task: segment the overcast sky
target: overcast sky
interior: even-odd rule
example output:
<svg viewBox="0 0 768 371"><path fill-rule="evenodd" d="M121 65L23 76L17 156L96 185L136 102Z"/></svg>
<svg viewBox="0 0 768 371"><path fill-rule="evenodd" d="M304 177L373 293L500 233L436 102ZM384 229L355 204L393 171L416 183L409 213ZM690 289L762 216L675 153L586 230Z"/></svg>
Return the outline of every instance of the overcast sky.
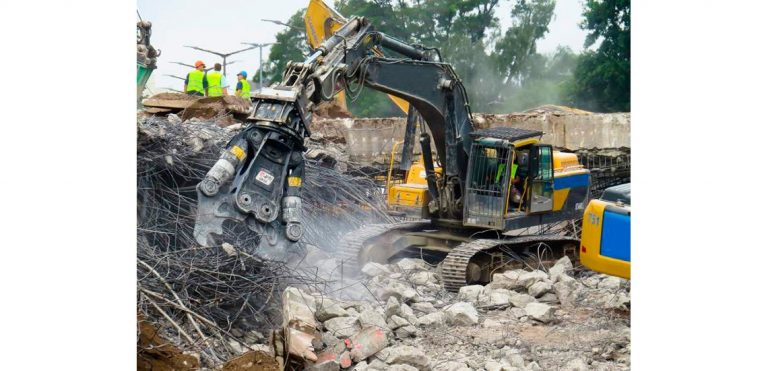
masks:
<svg viewBox="0 0 768 371"><path fill-rule="evenodd" d="M183 81L167 76L174 75L184 77L190 68L170 63L177 62L192 64L200 58L210 67L216 62L221 62L221 57L187 48L182 45L192 45L211 50L227 53L247 47L240 42L267 43L275 41L274 35L282 30L283 26L261 21L261 19L274 19L285 21L294 13L308 4L308 0L279 0L275 1L235 0L204 1L196 0L166 0L160 1L138 0L137 5L142 18L153 22L151 44L163 52L158 61L158 69L154 71L148 87L154 92L167 88L182 90ZM552 52L559 45L569 46L575 51L581 51L586 33L577 27L581 17L582 0L559 0L555 9L555 17L550 26L550 31L537 45L540 52ZM258 48L229 57L229 61L241 61L228 66L227 75L232 83L237 72L244 70L249 74L249 79L258 68L259 62ZM513 3L509 0L502 0L497 13L503 28L510 25L509 13ZM263 59L268 58L268 47L263 50ZM325 2L332 5L331 0Z"/></svg>

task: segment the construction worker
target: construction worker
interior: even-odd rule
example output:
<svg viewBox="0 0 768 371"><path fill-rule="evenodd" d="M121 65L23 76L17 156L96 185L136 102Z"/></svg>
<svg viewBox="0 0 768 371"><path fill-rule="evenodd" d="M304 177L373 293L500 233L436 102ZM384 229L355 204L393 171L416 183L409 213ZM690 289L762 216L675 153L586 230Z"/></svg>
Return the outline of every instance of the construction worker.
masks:
<svg viewBox="0 0 768 371"><path fill-rule="evenodd" d="M205 65L203 61L199 60L195 62L195 69L187 74L184 85L184 90L188 95L197 96L205 96L208 88L208 83L205 70Z"/></svg>
<svg viewBox="0 0 768 371"><path fill-rule="evenodd" d="M212 70L207 74L208 88L208 97L227 96L228 94L227 90L228 86L226 76L221 73L222 65L219 63L215 63L213 72Z"/></svg>
<svg viewBox="0 0 768 371"><path fill-rule="evenodd" d="M241 71L237 74L238 82L236 88L236 96L242 97L250 103L250 85L247 79L247 75L246 71Z"/></svg>

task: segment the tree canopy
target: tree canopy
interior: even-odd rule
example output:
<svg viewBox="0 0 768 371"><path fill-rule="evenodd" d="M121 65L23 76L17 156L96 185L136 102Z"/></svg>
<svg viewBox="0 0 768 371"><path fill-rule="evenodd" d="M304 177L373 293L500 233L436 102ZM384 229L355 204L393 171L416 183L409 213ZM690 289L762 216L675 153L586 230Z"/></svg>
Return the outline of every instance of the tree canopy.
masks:
<svg viewBox="0 0 768 371"><path fill-rule="evenodd" d="M569 87L569 103L590 110L602 112L630 111L630 0L588 0L585 4L583 21L580 27L590 31L585 41L585 49L599 43L597 50L588 50L579 57L572 81Z"/></svg>
<svg viewBox="0 0 768 371"><path fill-rule="evenodd" d="M590 30L586 46L601 42L597 50L578 55L566 47L545 55L538 52L535 44L548 33L555 6L555 0L337 0L334 7L345 16L363 16L371 20L377 30L410 43L439 48L443 60L452 64L465 85L474 111L496 113L524 110L543 104L570 104L581 108L601 110L621 110L624 97L628 111L629 85L629 1L602 1L588 0L585 8L583 28ZM303 9L291 16L287 23L291 25L278 34L264 69L265 79L271 83L279 82L284 67L289 60L303 60L309 53L304 30ZM384 94L366 88L358 98L347 104L354 115L362 117L403 115ZM501 1L511 1L510 26L501 28L498 14ZM617 17L611 10L616 8L609 4L626 3L626 12ZM612 103L606 103L609 96L616 99ZM626 43L626 56L623 48Z"/></svg>

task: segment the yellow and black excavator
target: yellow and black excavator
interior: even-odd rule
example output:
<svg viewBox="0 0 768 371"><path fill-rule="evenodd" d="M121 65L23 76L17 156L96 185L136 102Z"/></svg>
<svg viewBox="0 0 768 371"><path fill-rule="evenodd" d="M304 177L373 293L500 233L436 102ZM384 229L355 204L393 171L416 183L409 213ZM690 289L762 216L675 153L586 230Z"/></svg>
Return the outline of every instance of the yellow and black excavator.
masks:
<svg viewBox="0 0 768 371"><path fill-rule="evenodd" d="M417 209L420 221L369 226L344 236L338 250L348 265L360 267L369 261L386 262L400 257L415 256L440 265L445 288L454 291L467 284L488 282L495 271L509 267L535 266L567 254L578 255L578 238L567 233L584 211L590 184L590 172L580 165L576 155L554 151L551 145L541 143L542 132L509 127L475 130L467 92L451 65L443 61L437 49L410 44L377 31L368 19L361 17L343 18L320 1L311 0L308 8L306 21L313 52L305 61L287 63L282 82L255 95L248 126L231 139L217 162L198 186L198 211L194 237L203 245L214 245L214 234L221 234L223 220L233 220L245 224L257 232L270 228L281 229L288 240L297 242L304 232L301 222L301 188L303 173L303 138L310 135L312 111L320 102L332 100L342 89L353 95L365 87L388 94L407 103L407 120L401 168L410 169L407 182L391 187L390 196L392 203ZM417 133L423 157L414 163L410 158Z"/></svg>

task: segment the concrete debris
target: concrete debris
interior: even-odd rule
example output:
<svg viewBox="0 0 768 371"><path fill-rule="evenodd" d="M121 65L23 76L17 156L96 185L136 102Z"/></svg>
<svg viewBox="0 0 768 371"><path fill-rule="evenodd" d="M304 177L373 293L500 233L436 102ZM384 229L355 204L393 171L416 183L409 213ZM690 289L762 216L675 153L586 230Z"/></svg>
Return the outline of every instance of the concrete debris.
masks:
<svg viewBox="0 0 768 371"><path fill-rule="evenodd" d="M574 279L569 277L568 276L569 280L560 280L552 286L559 302L564 306L569 307L574 305L578 299L582 291L582 286Z"/></svg>
<svg viewBox="0 0 768 371"><path fill-rule="evenodd" d="M324 322L331 319L336 317L340 317L349 316L348 311L343 308L339 303L333 300L326 298L319 298L321 299L316 299L317 305L316 317L318 321Z"/></svg>
<svg viewBox="0 0 768 371"><path fill-rule="evenodd" d="M357 318L358 324L361 328L371 327L371 326L379 328L388 331L389 329L386 320L383 315L374 310L369 309L361 312L359 317Z"/></svg>
<svg viewBox="0 0 768 371"><path fill-rule="evenodd" d="M577 358L572 360L568 362L562 370L567 371L587 371L589 370L589 366L587 365L585 361L580 358Z"/></svg>
<svg viewBox="0 0 768 371"><path fill-rule="evenodd" d="M420 259L406 258L398 261L395 265L401 272L409 273L419 271L429 271L431 267L427 263Z"/></svg>
<svg viewBox="0 0 768 371"><path fill-rule="evenodd" d="M534 270L536 271L526 272L522 274L518 278L518 284L522 287L528 288L529 287L536 282L541 281L548 278L550 276L545 272L538 270Z"/></svg>
<svg viewBox="0 0 768 371"><path fill-rule="evenodd" d="M538 298L547 293L551 291L553 286L551 281L539 281L534 283L528 287L528 293L535 298Z"/></svg>
<svg viewBox="0 0 768 371"><path fill-rule="evenodd" d="M303 350L305 359L311 359L310 352L317 350L317 360L310 369L357 370L508 370L583 369L594 362L596 369L629 369L629 318L607 317L595 308L629 308L628 283L612 280L596 274L595 288L590 288L582 282L588 278L573 278L572 262L563 258L546 272L518 270L497 273L489 284L464 286L456 295L430 286L439 280L434 268L413 259L405 259L393 264L368 264L364 279L377 299L353 302L320 295L313 296L296 289L288 291L292 312L306 316L310 314L323 324L314 339L296 343L303 347L292 352L297 353ZM596 331L582 328L576 311L589 307L591 326L612 326ZM578 338L591 346L575 349L570 339ZM549 350L543 353L533 351L540 348ZM299 334L292 337L310 337Z"/></svg>
<svg viewBox="0 0 768 371"><path fill-rule="evenodd" d="M231 244L226 242L222 244L222 250L229 256L235 256L237 255L237 251L235 247Z"/></svg>
<svg viewBox="0 0 768 371"><path fill-rule="evenodd" d="M407 326L400 327L395 330L395 334L396 338L401 339L418 336L419 331L417 330L419 329L412 325L405 325Z"/></svg>
<svg viewBox="0 0 768 371"><path fill-rule="evenodd" d="M406 301L410 300L414 298L418 295L416 291L412 288L406 284L400 281L394 280L390 280L383 286L379 287L376 291L376 295L379 299L383 300L387 300L391 297L394 297L401 301Z"/></svg>
<svg viewBox="0 0 768 371"><path fill-rule="evenodd" d="M181 119L178 115L174 114L169 114L167 118L170 124L179 124L183 121Z"/></svg>
<svg viewBox="0 0 768 371"><path fill-rule="evenodd" d="M442 311L438 311L440 312L435 312L419 317L417 324L424 327L435 327L440 326L444 324L446 320L446 313Z"/></svg>
<svg viewBox="0 0 768 371"><path fill-rule="evenodd" d="M490 360L485 363L484 367L486 371L502 371L502 370L504 366L502 363L496 361Z"/></svg>
<svg viewBox="0 0 768 371"><path fill-rule="evenodd" d="M513 293L510 298L510 303L514 306L518 308L525 308L529 303L536 302L536 300L533 296L526 294L522 294L514 292Z"/></svg>
<svg viewBox="0 0 768 371"><path fill-rule="evenodd" d="M373 262L368 262L370 263L365 264L361 270L365 274L370 277L381 275L388 275L392 273L389 268L381 264Z"/></svg>
<svg viewBox="0 0 768 371"><path fill-rule="evenodd" d="M385 312L385 316L388 317L400 313L401 307L399 302L395 296L390 296L387 300Z"/></svg>
<svg viewBox="0 0 768 371"><path fill-rule="evenodd" d="M389 319L389 320L388 324L390 329L394 330L401 327L411 325L411 323L407 320L406 319L396 315L392 315Z"/></svg>
<svg viewBox="0 0 768 371"><path fill-rule="evenodd" d="M351 358L354 362L358 362L362 361L384 349L388 344L387 334L382 329L374 327L367 327L362 330L344 342L349 352Z"/></svg>
<svg viewBox="0 0 768 371"><path fill-rule="evenodd" d="M436 274L432 272L425 271L421 271L415 273L408 276L408 281L413 284L418 285L426 285L430 283L436 284L438 283L438 279Z"/></svg>
<svg viewBox="0 0 768 371"><path fill-rule="evenodd" d="M468 325L477 324L479 320L477 311L471 303L467 302L458 302L450 305L444 309L449 323L460 325Z"/></svg>
<svg viewBox="0 0 768 371"><path fill-rule="evenodd" d="M480 285L470 285L459 288L458 299L461 300L471 302L477 302L481 293L484 291L484 287Z"/></svg>
<svg viewBox="0 0 768 371"><path fill-rule="evenodd" d="M549 305L537 302L533 302L525 306L525 310L527 315L541 322L548 323L554 319L554 308Z"/></svg>
<svg viewBox="0 0 768 371"><path fill-rule="evenodd" d="M333 335L338 338L347 338L355 334L360 328L358 323L357 318L351 317L336 317L324 322L323 323L325 329Z"/></svg>
<svg viewBox="0 0 768 371"><path fill-rule="evenodd" d="M564 256L555 263L548 271L549 275L549 279L554 283L559 281L560 277L573 270L573 266L571 260L566 256Z"/></svg>
<svg viewBox="0 0 768 371"><path fill-rule="evenodd" d="M512 290L518 289L522 286L518 284L518 280L521 274L526 272L521 270L514 270L501 273L497 273L493 274L492 281L489 285L492 288L498 288Z"/></svg>
<svg viewBox="0 0 768 371"><path fill-rule="evenodd" d="M599 282L598 287L599 289L614 290L618 290L622 282L622 279L618 277L608 276L607 276Z"/></svg>
<svg viewBox="0 0 768 371"><path fill-rule="evenodd" d="M416 311L424 313L432 313L436 311L438 311L437 310L432 303L426 302L420 302L416 303L412 303L411 308L415 311Z"/></svg>
<svg viewBox="0 0 768 371"><path fill-rule="evenodd" d="M502 309L510 306L510 301L513 295L512 291L505 289L493 289L485 302L485 306L491 306L498 309Z"/></svg>
<svg viewBox="0 0 768 371"><path fill-rule="evenodd" d="M439 363L433 367L433 371L472 371L472 369L468 367L466 363L462 362L450 361L446 361L448 362Z"/></svg>
<svg viewBox="0 0 768 371"><path fill-rule="evenodd" d="M488 318L489 319L485 319L482 324L483 328L494 328L503 326L504 325L500 322L496 320Z"/></svg>
<svg viewBox="0 0 768 371"><path fill-rule="evenodd" d="M419 370L430 370L430 360L422 350L412 346L403 345L399 345L386 348L376 354L376 358L380 359L389 365L394 365L399 364L412 366Z"/></svg>

